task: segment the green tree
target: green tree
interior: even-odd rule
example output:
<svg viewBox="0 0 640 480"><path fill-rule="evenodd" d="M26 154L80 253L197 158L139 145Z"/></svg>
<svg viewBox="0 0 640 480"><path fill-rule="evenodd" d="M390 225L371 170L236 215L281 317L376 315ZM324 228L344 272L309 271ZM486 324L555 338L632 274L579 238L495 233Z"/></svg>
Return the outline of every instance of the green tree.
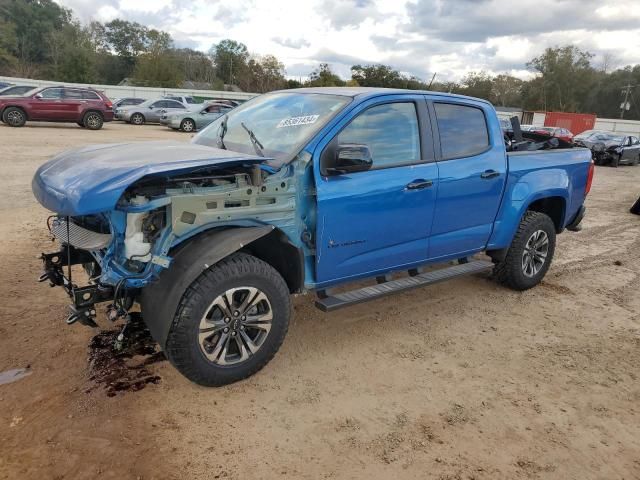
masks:
<svg viewBox="0 0 640 480"><path fill-rule="evenodd" d="M493 78L490 96L491 101L496 105L505 107L508 106L521 106L522 101L521 96L522 87L524 82L518 78L505 74L500 74Z"/></svg>
<svg viewBox="0 0 640 480"><path fill-rule="evenodd" d="M490 100L493 86L493 79L489 74L483 71L477 72L470 72L463 78L459 87L455 91L455 93L459 93L470 96Z"/></svg>
<svg viewBox="0 0 640 480"><path fill-rule="evenodd" d="M47 41L49 63L48 68L49 78L60 81L84 83L92 83L96 81L95 62L96 53L89 32L78 23L73 22L66 25L60 30L50 33Z"/></svg>
<svg viewBox="0 0 640 480"><path fill-rule="evenodd" d="M305 86L317 87L338 86L345 86L346 82L332 71L328 63L321 63L318 67L311 72L309 76L309 80L305 83Z"/></svg>
<svg viewBox="0 0 640 480"><path fill-rule="evenodd" d="M216 76L221 79L226 83L231 84L237 83L247 71L247 65L249 58L249 53L247 47L242 43L230 39L226 39L212 46L209 52L215 65L216 71Z"/></svg>
<svg viewBox="0 0 640 480"><path fill-rule="evenodd" d="M61 30L64 26L68 25L71 19L71 11L60 6L51 0L0 0L0 22L4 24L10 24L14 27L4 26L0 31L2 35L9 34L8 38L1 41L6 44L8 54L15 58L15 74L34 74L37 70L37 65L45 63L48 55L47 48L47 40L52 32Z"/></svg>
<svg viewBox="0 0 640 480"><path fill-rule="evenodd" d="M404 88L406 81L398 71L387 65L374 64L372 65L354 65L351 67L352 79L356 81L360 86L369 87Z"/></svg>
<svg viewBox="0 0 640 480"><path fill-rule="evenodd" d="M595 70L589 62L593 55L574 46L570 45L562 47L547 48L544 53L527 63L527 67L538 73L540 80L530 87L530 93L536 93L530 97L538 99L537 107L548 111L556 110L565 111L581 111L586 99L596 80Z"/></svg>

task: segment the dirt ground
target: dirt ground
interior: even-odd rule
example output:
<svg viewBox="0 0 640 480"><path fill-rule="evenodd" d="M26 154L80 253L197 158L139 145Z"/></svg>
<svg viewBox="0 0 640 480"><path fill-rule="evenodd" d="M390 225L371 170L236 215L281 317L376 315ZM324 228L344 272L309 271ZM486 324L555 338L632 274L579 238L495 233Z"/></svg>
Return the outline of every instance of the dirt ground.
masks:
<svg viewBox="0 0 640 480"><path fill-rule="evenodd" d="M640 473L640 218L627 212L640 191L640 167L598 168L582 233L561 234L553 265L542 285L523 294L507 290L478 275L327 314L314 309L312 295L296 297L294 314L287 339L275 359L255 377L225 388L207 389L190 384L165 361L148 366L161 380L137 392L119 393L111 397L89 379L88 346L97 331L78 325L66 326L67 299L62 291L36 282L41 270L37 254L54 249L43 225L48 213L34 201L29 184L36 168L55 153L84 144L175 138L188 140L188 136L157 126L135 127L112 123L96 133L71 125L32 124L19 130L0 125L2 184L0 234L0 372L29 366L31 376L0 386L0 479L189 479L318 478L559 479L639 479Z"/></svg>

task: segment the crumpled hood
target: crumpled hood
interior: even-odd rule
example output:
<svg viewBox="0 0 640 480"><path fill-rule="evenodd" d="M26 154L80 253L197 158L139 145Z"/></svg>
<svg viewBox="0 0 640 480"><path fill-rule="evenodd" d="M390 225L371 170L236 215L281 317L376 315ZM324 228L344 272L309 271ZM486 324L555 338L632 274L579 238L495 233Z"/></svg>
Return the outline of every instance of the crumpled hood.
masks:
<svg viewBox="0 0 640 480"><path fill-rule="evenodd" d="M226 166L260 163L268 159L265 158L191 143L171 141L155 141L134 143L94 145L64 152L53 158L38 169L32 181L32 190L37 200L46 208L58 214L74 216L85 215L112 210L127 187L144 176L169 172L187 172L195 168L213 165Z"/></svg>

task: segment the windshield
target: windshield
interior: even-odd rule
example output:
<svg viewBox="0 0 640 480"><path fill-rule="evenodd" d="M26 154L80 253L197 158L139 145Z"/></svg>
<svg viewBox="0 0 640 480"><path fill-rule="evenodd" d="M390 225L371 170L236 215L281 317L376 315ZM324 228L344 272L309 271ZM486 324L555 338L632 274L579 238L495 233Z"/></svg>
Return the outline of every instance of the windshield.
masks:
<svg viewBox="0 0 640 480"><path fill-rule="evenodd" d="M194 143L250 154L256 154L255 141L252 141L250 131L258 142L265 157L275 158L275 165L281 165L293 159L308 140L350 101L350 97L333 95L288 92L266 94L254 98L217 119L193 138ZM226 121L226 130L220 143L220 137L224 130Z"/></svg>
<svg viewBox="0 0 640 480"><path fill-rule="evenodd" d="M612 136L607 139L608 141L621 143L624 139L624 137L622 136Z"/></svg>

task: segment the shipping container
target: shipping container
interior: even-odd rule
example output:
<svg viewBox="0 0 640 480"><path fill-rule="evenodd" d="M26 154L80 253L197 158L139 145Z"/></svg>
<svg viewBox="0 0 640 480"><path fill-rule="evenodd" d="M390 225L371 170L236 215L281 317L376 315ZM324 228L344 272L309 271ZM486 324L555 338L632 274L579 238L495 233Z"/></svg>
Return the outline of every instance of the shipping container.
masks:
<svg viewBox="0 0 640 480"><path fill-rule="evenodd" d="M576 135L584 131L594 129L596 118L596 114L584 114L561 112L547 112L545 116L544 126L553 127L566 128Z"/></svg>

